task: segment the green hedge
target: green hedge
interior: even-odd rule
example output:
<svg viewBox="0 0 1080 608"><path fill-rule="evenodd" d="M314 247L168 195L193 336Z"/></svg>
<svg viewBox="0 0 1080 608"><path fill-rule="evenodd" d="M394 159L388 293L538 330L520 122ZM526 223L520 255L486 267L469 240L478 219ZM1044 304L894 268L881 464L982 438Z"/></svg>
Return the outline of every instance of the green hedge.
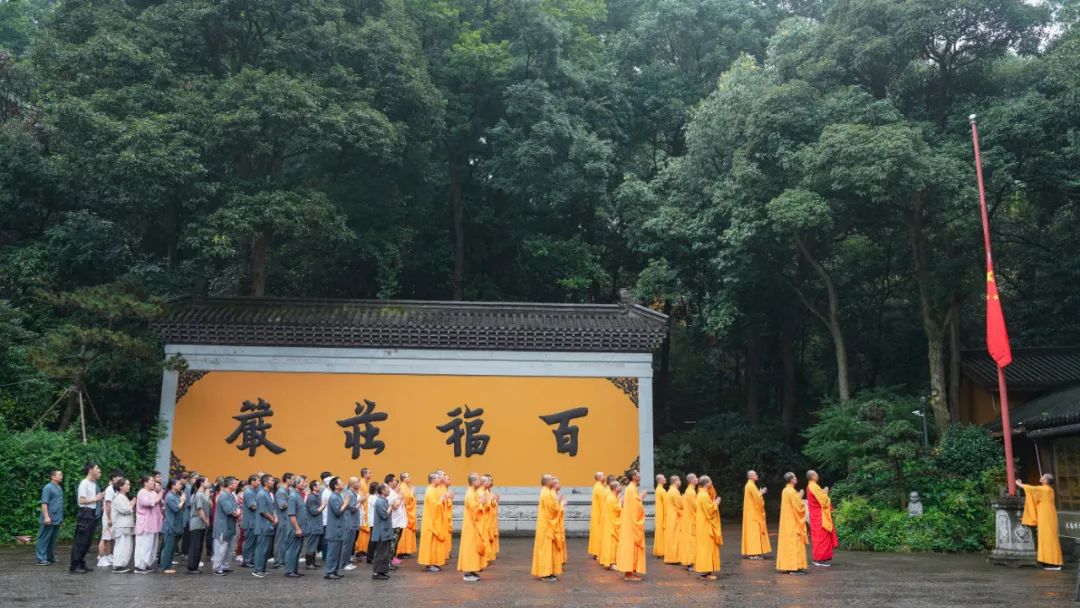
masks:
<svg viewBox="0 0 1080 608"><path fill-rule="evenodd" d="M1002 473L997 468L982 472L976 479L939 476L932 485L923 486L924 515L910 518L906 512L887 505L875 504L860 496L848 496L839 503L836 513L839 539L843 547L854 550L918 552L956 552L991 550L994 543L994 515L989 503L994 488L998 487Z"/></svg>
<svg viewBox="0 0 1080 608"><path fill-rule="evenodd" d="M51 470L60 468L64 473L65 507L65 524L61 531L63 538L70 538L73 529L76 507L75 493L85 464L91 461L98 463L103 471L103 479L112 469L119 469L128 476L137 478L153 469L154 453L154 439L153 435L93 437L84 446L76 431L60 432L40 430L10 432L0 417L0 475L4 488L0 495L0 544L11 544L18 535L37 535L40 494ZM104 480L99 483L104 487Z"/></svg>

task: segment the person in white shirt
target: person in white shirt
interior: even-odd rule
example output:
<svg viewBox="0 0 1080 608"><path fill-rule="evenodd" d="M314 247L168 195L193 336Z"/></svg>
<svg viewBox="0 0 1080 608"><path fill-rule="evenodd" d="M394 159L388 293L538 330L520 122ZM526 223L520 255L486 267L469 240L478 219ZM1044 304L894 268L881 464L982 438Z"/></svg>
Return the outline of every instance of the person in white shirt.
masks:
<svg viewBox="0 0 1080 608"><path fill-rule="evenodd" d="M386 497L390 507L391 521L391 525L394 532L394 537L390 549L392 558L390 562L392 566L397 566L401 564L401 560L397 556L397 546L403 531L407 524L407 514L404 507L404 498L398 491L400 482L393 473L385 476L385 483L389 489L388 497Z"/></svg>
<svg viewBox="0 0 1080 608"><path fill-rule="evenodd" d="M329 487L329 480L334 477L330 472L324 471L320 476L323 481L322 488L320 493L321 503L324 505L328 504L329 499L332 492ZM328 510L324 508L322 514L322 521L323 533L320 542L320 552L322 553L324 562L326 560L327 542L326 532L327 524Z"/></svg>
<svg viewBox="0 0 1080 608"><path fill-rule="evenodd" d="M85 562L85 556L91 544L93 532L96 527L104 494L98 490L97 482L101 475L100 467L94 463L89 463L84 468L85 478L79 483L77 497L78 508L75 532L71 553L70 572L74 574L82 574L89 571Z"/></svg>
<svg viewBox="0 0 1080 608"><path fill-rule="evenodd" d="M112 502L116 493L114 486L123 476L122 472L114 469L110 474L108 483L104 491L102 514L102 530L98 548L98 567L113 567L113 559L112 555L115 535L112 519Z"/></svg>

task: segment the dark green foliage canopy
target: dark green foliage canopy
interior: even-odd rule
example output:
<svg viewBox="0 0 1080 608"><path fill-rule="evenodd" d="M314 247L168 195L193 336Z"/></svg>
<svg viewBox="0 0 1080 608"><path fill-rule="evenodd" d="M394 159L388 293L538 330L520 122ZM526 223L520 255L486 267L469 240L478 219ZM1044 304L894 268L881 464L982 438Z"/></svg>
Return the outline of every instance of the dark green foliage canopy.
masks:
<svg viewBox="0 0 1080 608"><path fill-rule="evenodd" d="M938 437L956 416L959 349L983 347L983 266L967 115L979 113L999 284L1015 345L1033 346L1080 343L1080 258L1073 253L1080 226L1080 32L1071 2L1050 9L1019 0L840 0L776 3L716 0L7 0L0 6L0 412L13 428L72 423L71 403L44 414L73 383L93 398L107 431L151 426L160 362L144 324L162 299L192 292L284 296L613 302L625 288L672 317L671 339L657 354L655 403L660 434L686 429L684 422L740 416L793 449L823 401L842 405L868 389L893 386L903 400L926 396ZM840 455L817 454L840 467Z"/></svg>

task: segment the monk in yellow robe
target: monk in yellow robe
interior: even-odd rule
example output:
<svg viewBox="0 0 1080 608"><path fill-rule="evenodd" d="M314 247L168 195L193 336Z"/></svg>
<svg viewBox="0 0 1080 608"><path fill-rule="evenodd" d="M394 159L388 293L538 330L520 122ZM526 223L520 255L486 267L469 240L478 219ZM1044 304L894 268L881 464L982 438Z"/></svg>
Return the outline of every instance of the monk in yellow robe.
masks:
<svg viewBox="0 0 1080 608"><path fill-rule="evenodd" d="M1060 571L1063 563L1063 558L1059 536L1058 517L1055 505L1054 478L1049 474L1044 474L1040 479L1040 485L1029 485L1017 480L1017 486L1023 489L1026 496L1025 505L1021 524L1037 528L1037 561L1043 564L1043 570Z"/></svg>
<svg viewBox="0 0 1080 608"><path fill-rule="evenodd" d="M784 475L786 484L781 497L781 506L775 568L778 572L805 575L808 564L806 550L808 539L806 517L806 507L803 500L804 491L794 489L798 479L794 473L789 472Z"/></svg>
<svg viewBox="0 0 1080 608"><path fill-rule="evenodd" d="M674 474L670 479L669 488L662 494L665 502L665 544L664 563L669 564L679 564L679 556L680 526L685 515L681 490L681 478ZM661 493L657 492L657 498L661 498Z"/></svg>
<svg viewBox="0 0 1080 608"><path fill-rule="evenodd" d="M486 488L491 496L491 512L489 524L490 526L489 535L491 539L491 558L493 562L496 559L500 549L499 516L499 508L500 496L494 492L493 485L494 483L492 474L485 475L486 481Z"/></svg>
<svg viewBox="0 0 1080 608"><path fill-rule="evenodd" d="M443 500L445 504L442 511L443 519L443 530L445 533L445 541L441 543L439 547L441 560L445 563L450 559L450 555L452 551L453 529L453 504L454 494L451 488L451 477L443 471L439 471L442 481L442 485L444 489Z"/></svg>
<svg viewBox="0 0 1080 608"><path fill-rule="evenodd" d="M758 488L757 483L759 478L757 473L752 470L747 472L747 482L744 489L742 532L742 544L741 553L743 557L753 560L760 560L764 554L769 553L772 549L768 534L764 498L767 488Z"/></svg>
<svg viewBox="0 0 1080 608"><path fill-rule="evenodd" d="M561 493L561 481L555 477L552 483L552 488L561 507L556 523L554 536L555 540L555 558L557 564L564 565L567 561L567 551L565 529L566 499Z"/></svg>
<svg viewBox="0 0 1080 608"><path fill-rule="evenodd" d="M477 522L478 536L484 544L483 559L482 561L483 565L482 570L488 567L493 559L491 548L490 522L491 518L491 495L486 487L486 479L481 474L479 487L477 487L476 491L481 503Z"/></svg>
<svg viewBox="0 0 1080 608"><path fill-rule="evenodd" d="M614 477L610 477L604 495L604 512L602 520L601 545L597 559L601 566L607 569L614 569L617 554L621 521L621 499L620 495L621 487L618 481Z"/></svg>
<svg viewBox="0 0 1080 608"><path fill-rule="evenodd" d="M531 568L532 576L546 582L553 582L557 580L557 576L562 574L562 562L557 559L557 544L558 522L560 514L565 506L565 497L560 501L553 487L554 478L550 475L544 474L541 479L541 486L537 510L537 517Z"/></svg>
<svg viewBox="0 0 1080 608"><path fill-rule="evenodd" d="M653 549L652 554L658 558L663 558L665 550L665 509L664 511L666 493L664 486L666 483L665 475L659 474L656 477L654 509L654 528Z"/></svg>
<svg viewBox="0 0 1080 608"><path fill-rule="evenodd" d="M645 491L639 493L640 475L636 470L629 473L630 481L623 493L619 541L615 569L624 573L623 581L641 581L646 571L645 514L643 501Z"/></svg>
<svg viewBox="0 0 1080 608"><path fill-rule="evenodd" d="M437 473L431 473L428 477L429 483L424 492L424 499L423 516L420 527L420 540L417 561L429 572L439 572L445 563L441 550L441 544L450 541L444 529L445 519L443 512L445 505L444 497L445 489L441 485L441 476Z"/></svg>
<svg viewBox="0 0 1080 608"><path fill-rule="evenodd" d="M371 476L370 468L364 467L360 471L361 481L360 488L358 492L358 504L360 512L360 529L358 533L354 548L354 552L358 554L363 554L370 561L373 556L367 554L370 543L371 533L371 529L368 523L368 498L370 494Z"/></svg>
<svg viewBox="0 0 1080 608"><path fill-rule="evenodd" d="M694 538L695 532L697 500L697 476L690 472L687 476L687 486L683 495L683 517L680 522L678 556L679 563L691 569L695 559L695 542Z"/></svg>
<svg viewBox="0 0 1080 608"><path fill-rule="evenodd" d="M486 555L487 544L482 535L482 522L483 512L490 498L480 493L481 476L472 472L468 476L469 487L465 495L462 528L459 542L457 570L463 573L463 579L467 582L477 582L479 578L479 572L486 566Z"/></svg>
<svg viewBox="0 0 1080 608"><path fill-rule="evenodd" d="M407 559L417 552L417 520L415 492L411 484L411 477L409 473L403 471L400 475L399 491L401 494L406 515L406 527L402 529L402 533L397 545L397 558L402 559Z"/></svg>
<svg viewBox="0 0 1080 608"><path fill-rule="evenodd" d="M707 580L717 580L716 574L721 570L720 549L723 543L719 506L720 502L720 497L713 497L709 490L713 485L711 479L707 476L702 476L699 481L699 488L697 497L694 571Z"/></svg>
<svg viewBox="0 0 1080 608"><path fill-rule="evenodd" d="M604 506L604 502L606 497L605 490L606 486L605 481L605 476L603 472L596 472L594 476L594 483L591 495L590 520L589 530L588 553L595 558L599 555L602 538L602 521Z"/></svg>

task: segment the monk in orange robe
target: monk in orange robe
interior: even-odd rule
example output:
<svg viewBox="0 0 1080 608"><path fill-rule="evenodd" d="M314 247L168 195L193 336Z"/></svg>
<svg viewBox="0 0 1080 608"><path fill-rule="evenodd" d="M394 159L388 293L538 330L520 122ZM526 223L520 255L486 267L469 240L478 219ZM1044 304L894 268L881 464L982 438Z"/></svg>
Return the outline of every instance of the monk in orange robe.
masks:
<svg viewBox="0 0 1080 608"><path fill-rule="evenodd" d="M605 481L605 476L603 472L597 472L594 476L594 484L591 495L590 519L588 548L588 552L594 559L599 555L602 538L602 521L604 506L604 501L606 497L605 490L606 486Z"/></svg>
<svg viewBox="0 0 1080 608"><path fill-rule="evenodd" d="M654 528L653 549L652 554L658 558L663 558L665 550L665 500L666 493L664 486L666 483L665 475L659 474L656 477L654 509Z"/></svg>
<svg viewBox="0 0 1080 608"><path fill-rule="evenodd" d="M757 483L759 478L757 473L752 470L747 472L747 482L744 489L742 533L742 544L741 553L744 558L755 560L760 560L764 554L769 553L772 549L768 534L764 498L767 488L758 488Z"/></svg>
<svg viewBox="0 0 1080 608"><path fill-rule="evenodd" d="M687 486L683 495L683 504L684 516L680 523L678 555L679 563L686 566L688 570L692 568L695 558L695 534L697 499L697 476L690 472L687 476Z"/></svg>
<svg viewBox="0 0 1080 608"><path fill-rule="evenodd" d="M839 545L838 535L832 516L832 506L828 488L822 488L819 484L819 474L811 469L807 474L807 506L809 514L810 535L812 548L812 563L819 567L830 567L834 549Z"/></svg>
<svg viewBox="0 0 1080 608"><path fill-rule="evenodd" d="M797 478L794 473L790 472L784 474L786 484L781 497L781 506L775 569L781 573L806 574L807 562L806 547L808 540L806 517L806 507L803 500L804 491L796 490Z"/></svg>
<svg viewBox="0 0 1080 608"><path fill-rule="evenodd" d="M639 492L640 475L636 470L629 473L630 481L623 493L619 543L615 569L624 573L623 581L641 581L646 571L645 516L643 501L646 491Z"/></svg>
<svg viewBox="0 0 1080 608"><path fill-rule="evenodd" d="M621 487L619 481L610 475L604 495L604 514L602 519L601 546L597 559L601 566L607 569L613 569L617 558L618 545L621 522Z"/></svg>
<svg viewBox="0 0 1080 608"><path fill-rule="evenodd" d="M455 496L451 488L451 477L443 471L438 471L441 477L441 482L444 489L443 500L445 503L442 510L443 520L443 530L445 533L445 541L440 543L439 548L439 554L444 564L449 560L452 551L453 531L453 500Z"/></svg>
<svg viewBox="0 0 1080 608"><path fill-rule="evenodd" d="M500 548L499 517L499 507L500 497L493 489L494 480L491 474L486 474L486 489L490 493L492 502L491 506L490 527L489 536L490 534L491 557L492 561L497 558Z"/></svg>
<svg viewBox="0 0 1080 608"><path fill-rule="evenodd" d="M711 479L707 476L702 476L699 481L699 488L697 498L695 533L695 552L694 571L707 580L717 580L716 574L721 570L720 549L723 543L719 508L721 497L713 497L709 490L713 485Z"/></svg>
<svg viewBox="0 0 1080 608"><path fill-rule="evenodd" d="M371 481L371 473L369 468L365 467L360 471L361 481L360 488L358 491L358 504L360 512L360 529L358 533L354 548L354 553L363 555L369 560L373 557L368 552L371 535L371 529L368 525L368 499Z"/></svg>
<svg viewBox="0 0 1080 608"><path fill-rule="evenodd" d="M482 482L480 475L471 472L468 476L469 487L465 495L462 528L459 542L457 570L463 573L463 579L467 582L479 582L479 574L486 564L486 555L487 543L483 536L482 525L483 512L486 508L490 498L480 491Z"/></svg>
<svg viewBox="0 0 1080 608"><path fill-rule="evenodd" d="M565 506L565 497L560 500L554 488L554 478L550 475L544 474L541 479L541 486L537 510L537 517L531 568L532 576L546 582L558 581L557 576L562 574L562 563L558 558L558 543L557 538L559 517Z"/></svg>
<svg viewBox="0 0 1080 608"><path fill-rule="evenodd" d="M429 572L439 572L446 559L441 557L441 544L450 540L444 529L445 519L443 512L445 505L444 497L445 489L441 485L441 476L437 473L431 473L428 477L429 482L424 493L424 504L420 529L420 541L417 561Z"/></svg>
<svg viewBox="0 0 1080 608"><path fill-rule="evenodd" d="M397 547L397 558L402 559L407 559L417 552L417 516L415 492L411 484L411 475L404 471L400 476L399 492L402 496L407 519L406 526L402 531Z"/></svg>
<svg viewBox="0 0 1080 608"><path fill-rule="evenodd" d="M555 477L552 483L552 487L559 502L561 507L556 523L554 536L556 544L555 549L555 555L556 563L563 565L567 562L567 551L565 530L566 498L561 492L561 481Z"/></svg>
<svg viewBox="0 0 1080 608"><path fill-rule="evenodd" d="M1026 498L1022 521L1022 525L1037 527L1037 561L1043 564L1043 570L1060 571L1063 563L1063 557L1059 537L1058 516L1055 506L1054 477L1045 473L1040 479L1040 485L1029 485L1017 480L1017 486L1024 490Z"/></svg>
<svg viewBox="0 0 1080 608"><path fill-rule="evenodd" d="M679 532L682 520L685 516L683 505L683 499L681 491L681 478L674 474L670 479L669 488L663 493L658 491L657 496L658 501L662 496L665 502L665 544L664 563L669 564L679 564L679 546L680 536Z"/></svg>

